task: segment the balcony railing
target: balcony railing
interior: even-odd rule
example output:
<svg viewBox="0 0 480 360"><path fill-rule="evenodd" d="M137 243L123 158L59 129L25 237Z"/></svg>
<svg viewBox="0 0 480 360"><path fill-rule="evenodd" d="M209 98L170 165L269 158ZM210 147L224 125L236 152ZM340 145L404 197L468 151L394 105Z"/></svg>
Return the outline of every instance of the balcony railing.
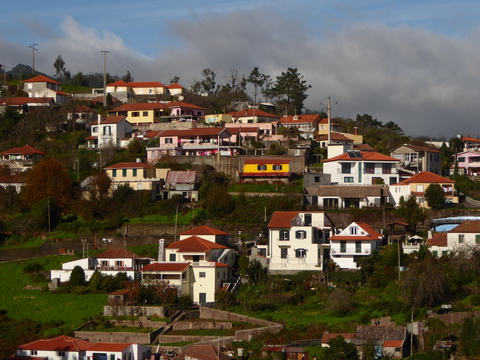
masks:
<svg viewBox="0 0 480 360"><path fill-rule="evenodd" d="M369 255L371 254L371 250L369 249L365 249L362 251L352 251L348 249L344 251L340 250L341 251L334 250L336 249L331 249L331 253L333 254L342 255Z"/></svg>

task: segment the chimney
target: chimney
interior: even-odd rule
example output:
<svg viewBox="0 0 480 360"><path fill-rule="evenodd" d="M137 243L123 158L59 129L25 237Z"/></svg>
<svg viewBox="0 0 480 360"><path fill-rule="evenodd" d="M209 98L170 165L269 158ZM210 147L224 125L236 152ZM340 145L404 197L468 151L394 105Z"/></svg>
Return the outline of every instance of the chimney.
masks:
<svg viewBox="0 0 480 360"><path fill-rule="evenodd" d="M165 260L164 257L164 247L165 241L162 237L162 239L159 239L158 260L160 262L161 262Z"/></svg>
<svg viewBox="0 0 480 360"><path fill-rule="evenodd" d="M354 127L354 135L358 135L358 127Z"/></svg>
<svg viewBox="0 0 480 360"><path fill-rule="evenodd" d="M136 162L138 163L142 163L142 159L140 158L136 158Z"/></svg>
<svg viewBox="0 0 480 360"><path fill-rule="evenodd" d="M98 124L99 126L102 122L102 115L100 114L99 113L97 117L98 121Z"/></svg>

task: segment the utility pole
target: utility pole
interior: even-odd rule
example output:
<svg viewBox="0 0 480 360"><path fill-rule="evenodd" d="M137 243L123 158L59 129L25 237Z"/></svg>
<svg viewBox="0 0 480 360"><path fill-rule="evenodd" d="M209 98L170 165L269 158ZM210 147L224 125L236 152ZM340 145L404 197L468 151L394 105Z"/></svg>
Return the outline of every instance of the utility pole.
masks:
<svg viewBox="0 0 480 360"><path fill-rule="evenodd" d="M106 65L107 53L110 53L110 51L104 50L100 51L104 54L104 59L103 78L103 105L105 109L106 107Z"/></svg>
<svg viewBox="0 0 480 360"><path fill-rule="evenodd" d="M32 48L32 73L34 76L36 72L35 71L35 51L38 51L38 49L34 47L38 45L39 44L33 44L28 47Z"/></svg>
<svg viewBox="0 0 480 360"><path fill-rule="evenodd" d="M6 89L6 65L4 65L0 64L0 70L3 66L3 74L4 76L3 75L4 79L3 88Z"/></svg>

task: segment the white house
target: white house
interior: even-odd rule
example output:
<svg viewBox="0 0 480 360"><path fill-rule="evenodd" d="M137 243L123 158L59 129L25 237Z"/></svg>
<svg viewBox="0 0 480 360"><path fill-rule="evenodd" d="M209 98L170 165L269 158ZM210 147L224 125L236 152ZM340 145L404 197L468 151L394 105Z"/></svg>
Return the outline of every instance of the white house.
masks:
<svg viewBox="0 0 480 360"><path fill-rule="evenodd" d="M61 270L51 270L51 280L58 278L60 282L68 282L70 279L71 273L76 266L80 266L84 270L85 276L85 280L89 281L95 271L98 270L103 275L110 275L114 276L121 272L125 273L132 280L139 280L141 276L139 271L146 265L150 263L151 259L142 257L124 248L111 248L103 252L92 257L88 257L64 263L63 262Z"/></svg>
<svg viewBox="0 0 480 360"><path fill-rule="evenodd" d="M323 173L331 175L331 179L332 185L361 185L384 184L389 185L399 183L399 177L396 165L400 160L380 153L354 150L350 150L342 154L323 161Z"/></svg>
<svg viewBox="0 0 480 360"><path fill-rule="evenodd" d="M360 258L371 255L373 251L378 250L380 247L383 236L373 229L369 224L361 222L353 222L343 230L341 232L330 237L330 244L331 248L330 253L332 261L343 269L356 269L358 266L357 262Z"/></svg>
<svg viewBox="0 0 480 360"><path fill-rule="evenodd" d="M131 138L133 128L131 124L127 121L125 116L110 116L103 118L99 115L97 120L91 124L91 136L86 138L88 148L92 148L107 147L111 146L116 147L121 147L125 146Z"/></svg>
<svg viewBox="0 0 480 360"><path fill-rule="evenodd" d="M39 75L24 81L24 90L28 93L29 97L34 98L53 98L56 104L60 104L65 103L69 99L70 95L62 91L61 90L61 84L58 82L47 77L43 75Z"/></svg>
<svg viewBox="0 0 480 360"><path fill-rule="evenodd" d="M450 252L456 252L461 251L470 252L471 250L480 246L480 221L467 221L462 223L453 229L447 232L447 245Z"/></svg>
<svg viewBox="0 0 480 360"><path fill-rule="evenodd" d="M292 273L304 270L323 270L323 264L330 248L328 240L333 228L333 224L323 211L276 211L273 215L268 224L269 234L269 239L268 248L266 252L270 272Z"/></svg>
<svg viewBox="0 0 480 360"><path fill-rule="evenodd" d="M140 344L124 343L96 343L86 350L86 359L103 360L143 360L150 359L151 353L151 348L148 346Z"/></svg>
<svg viewBox="0 0 480 360"><path fill-rule="evenodd" d="M64 335L49 339L42 339L18 346L16 349L16 357L37 359L60 360L77 360L85 358L87 350L92 347L93 343L79 339Z"/></svg>
<svg viewBox="0 0 480 360"><path fill-rule="evenodd" d="M195 303L209 303L215 301L215 292L221 289L226 283L230 283L232 278L231 269L235 262L235 251L221 244L193 235L170 244L165 249L165 261L160 261L142 269L142 282L147 284L153 279L157 281L168 281L169 285L177 288L178 295L189 294Z"/></svg>
<svg viewBox="0 0 480 360"><path fill-rule="evenodd" d="M228 240L229 234L221 230L217 229L204 225L185 231L179 234L179 239L182 240L194 235L202 238L206 240L228 246Z"/></svg>
<svg viewBox="0 0 480 360"><path fill-rule="evenodd" d="M439 233L435 233L428 239L427 240L427 247L428 245L430 251L434 257L438 257L447 256L451 251L448 246L447 233L445 232L437 232ZM453 237L452 240L453 242Z"/></svg>

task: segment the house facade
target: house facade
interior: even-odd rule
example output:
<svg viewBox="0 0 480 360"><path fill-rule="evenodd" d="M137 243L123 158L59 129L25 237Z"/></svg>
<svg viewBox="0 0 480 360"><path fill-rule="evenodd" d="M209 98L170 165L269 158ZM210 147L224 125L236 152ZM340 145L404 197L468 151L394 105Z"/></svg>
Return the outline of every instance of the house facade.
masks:
<svg viewBox="0 0 480 360"><path fill-rule="evenodd" d="M472 150L468 150L455 155L458 168L463 174L470 176L478 176L480 172L480 151Z"/></svg>
<svg viewBox="0 0 480 360"><path fill-rule="evenodd" d="M287 128L293 128L298 129L300 136L305 139L314 139L316 134L318 130L318 126L321 120L321 115L315 114L310 115L287 115L280 118L279 122L280 126Z"/></svg>
<svg viewBox="0 0 480 360"><path fill-rule="evenodd" d="M448 252L451 253L460 252L460 251L468 253L475 249L478 249L480 246L480 221L465 221L453 229L447 232L447 242Z"/></svg>
<svg viewBox="0 0 480 360"><path fill-rule="evenodd" d="M402 197L406 200L411 194L415 197L420 206L427 208L428 206L425 197L425 192L431 184L437 184L442 188L445 194L445 199L453 203L459 203L459 198L457 192L454 187L455 181L451 180L430 172L422 172L391 186L390 187L390 199L392 204L398 206Z"/></svg>
<svg viewBox="0 0 480 360"><path fill-rule="evenodd" d="M184 171L174 171L170 170L167 175L165 182L165 186L161 189L161 197L164 199L170 199L176 195L181 196L185 199L189 201L198 201L198 188L200 184L197 176L197 172L192 170Z"/></svg>
<svg viewBox="0 0 480 360"><path fill-rule="evenodd" d="M179 240L183 240L191 236L197 236L209 241L227 246L228 246L228 240L229 234L221 230L217 229L204 225L185 231L179 234Z"/></svg>
<svg viewBox="0 0 480 360"><path fill-rule="evenodd" d="M332 185L364 185L385 184L389 185L398 183L399 177L396 164L400 161L392 157L375 152L370 152L350 150L342 154L323 161L324 167L324 173L330 174Z"/></svg>
<svg viewBox="0 0 480 360"><path fill-rule="evenodd" d="M109 116L103 119L100 114L97 120L91 124L91 135L86 139L88 148L120 147L125 147L131 139L133 128L130 122L128 122L124 116Z"/></svg>
<svg viewBox="0 0 480 360"><path fill-rule="evenodd" d="M52 280L57 278L61 282L68 282L70 279L71 273L76 266L80 266L84 270L85 276L85 280L89 281L95 271L99 271L103 275L110 275L114 276L121 272L125 273L131 280L141 280L140 270L151 262L151 259L142 257L124 248L111 248L97 255L63 263L61 270L51 270L50 276Z"/></svg>
<svg viewBox="0 0 480 360"><path fill-rule="evenodd" d="M258 109L252 108L234 112L227 113L232 116L232 123L245 124L269 123L278 122L279 116L274 115Z"/></svg>
<svg viewBox="0 0 480 360"><path fill-rule="evenodd" d="M39 75L24 81L24 91L28 93L29 97L34 98L53 98L56 104L62 104L68 101L70 95L62 91L61 90L61 84L58 82L47 77L43 75Z"/></svg>
<svg viewBox="0 0 480 360"><path fill-rule="evenodd" d="M239 173L240 182L263 182L276 183L274 182L288 183L291 175L290 168L290 159L284 158L286 159L279 158L269 159L263 158L254 158L245 160L243 166L243 171Z"/></svg>
<svg viewBox="0 0 480 360"><path fill-rule="evenodd" d="M92 347L93 344L87 341L63 335L49 339L42 339L18 346L16 349L16 356L22 358L57 360L75 360L84 359L88 349Z"/></svg>
<svg viewBox="0 0 480 360"><path fill-rule="evenodd" d="M330 245L329 241L330 235L333 231L333 224L323 211L276 211L268 223L269 239L266 255L270 272L291 273L306 270L323 270L323 266L325 261L329 256Z"/></svg>
<svg viewBox="0 0 480 360"><path fill-rule="evenodd" d="M167 106L163 103L136 103L134 104L125 104L113 109L109 111L109 116L123 116L130 123L134 125L146 125L160 122L162 116L169 115L170 111Z"/></svg>
<svg viewBox="0 0 480 360"><path fill-rule="evenodd" d="M441 151L433 147L429 147L410 144L404 144L399 146L398 146L391 151L391 156L400 160L397 164L398 168L413 174L428 171L440 175L441 173Z"/></svg>
<svg viewBox="0 0 480 360"><path fill-rule="evenodd" d="M44 158L47 154L27 144L20 147L8 149L0 153L0 164L4 165L9 167L11 171L15 173L22 172L29 170L37 163Z"/></svg>
<svg viewBox="0 0 480 360"><path fill-rule="evenodd" d="M358 269L358 260L363 257L370 256L374 251L379 249L383 238L381 234L374 230L372 226L366 223L360 222L353 222L342 231L330 237L330 255L333 262L342 269Z"/></svg>

